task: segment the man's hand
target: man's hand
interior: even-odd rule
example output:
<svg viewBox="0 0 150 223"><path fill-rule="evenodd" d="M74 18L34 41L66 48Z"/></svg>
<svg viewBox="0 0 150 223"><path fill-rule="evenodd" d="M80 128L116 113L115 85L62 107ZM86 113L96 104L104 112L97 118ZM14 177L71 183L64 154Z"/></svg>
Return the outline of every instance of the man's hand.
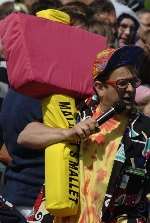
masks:
<svg viewBox="0 0 150 223"><path fill-rule="evenodd" d="M86 120L82 121L77 124L71 129L69 129L69 137L71 142L73 141L77 143L78 143L83 140L87 140L89 136L95 132L96 132L97 124L96 119L92 118L87 118Z"/></svg>

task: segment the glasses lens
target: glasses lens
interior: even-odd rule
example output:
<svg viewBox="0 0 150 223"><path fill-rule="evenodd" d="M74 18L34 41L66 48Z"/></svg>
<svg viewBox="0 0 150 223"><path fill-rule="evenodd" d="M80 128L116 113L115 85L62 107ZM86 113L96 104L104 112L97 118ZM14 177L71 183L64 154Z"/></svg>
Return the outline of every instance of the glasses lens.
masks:
<svg viewBox="0 0 150 223"><path fill-rule="evenodd" d="M118 88L126 88L128 86L129 80L127 79L121 79L117 81L116 84Z"/></svg>
<svg viewBox="0 0 150 223"><path fill-rule="evenodd" d="M136 78L132 78L134 79L121 79L116 82L116 83L118 87L119 88L123 88L121 89L126 88L127 88L129 83L135 88L139 87L141 83L140 79Z"/></svg>
<svg viewBox="0 0 150 223"><path fill-rule="evenodd" d="M140 86L141 84L141 80L137 78L135 78L134 80L133 78L131 85L132 83L132 86L136 88Z"/></svg>

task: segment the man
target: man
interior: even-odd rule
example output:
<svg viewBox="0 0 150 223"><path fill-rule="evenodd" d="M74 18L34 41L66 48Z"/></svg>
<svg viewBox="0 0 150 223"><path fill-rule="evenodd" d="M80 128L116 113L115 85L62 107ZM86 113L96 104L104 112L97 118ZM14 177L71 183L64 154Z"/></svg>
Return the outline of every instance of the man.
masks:
<svg viewBox="0 0 150 223"><path fill-rule="evenodd" d="M29 12L31 8L34 3L39 2L39 0L22 0L21 3L26 4L24 5L28 8Z"/></svg>
<svg viewBox="0 0 150 223"><path fill-rule="evenodd" d="M138 16L140 24L140 26L138 30L138 39L136 43L136 45L137 45L143 48L145 52L147 58L147 62L144 62L147 64L147 68L144 70L149 69L149 65L150 51L150 10L148 9L144 9L138 12ZM148 76L147 75L147 74L145 75L145 73L146 72L141 72L141 73L145 80L145 76ZM148 71L149 70L145 71L148 72Z"/></svg>
<svg viewBox="0 0 150 223"><path fill-rule="evenodd" d="M150 87L148 86L147 86L142 85L138 87L136 92L136 96L135 99L138 106L141 111L146 115L150 117Z"/></svg>
<svg viewBox="0 0 150 223"><path fill-rule="evenodd" d="M9 90L4 100L2 108L2 121L1 119L4 136L4 141L7 148L8 152L12 159L6 168L5 177L5 185L3 189L2 194L6 200L17 206L20 212L22 209L22 214L26 215L32 207L36 198L37 194L39 193L44 180L43 173L44 169L44 155L42 151L35 153L33 149L27 151L26 148L19 145L17 145L17 137L19 132L31 121L37 120L42 121L42 115L41 111L40 102L31 98L22 95L10 89ZM32 181L36 181L35 185ZM1 212L0 214L0 221L1 219Z"/></svg>
<svg viewBox="0 0 150 223"><path fill-rule="evenodd" d="M109 26L109 30L112 34L112 43L115 43L112 45L115 45L116 37L116 25L117 21L115 8L113 4L110 0L94 0L89 6L89 15L90 15L89 19L89 23L94 20L98 22L103 23Z"/></svg>
<svg viewBox="0 0 150 223"><path fill-rule="evenodd" d="M1 193L3 197L0 197L0 222L5 223L24 223L32 211L34 203L41 189L44 182L44 152L34 150L34 147L30 148L17 144L17 138L19 133L30 123L35 121L42 122L42 112L41 105L40 101L20 94L10 88L3 102L2 109L1 117L2 128L4 135L4 142L11 159L7 166L6 171L4 176L5 184L3 189ZM38 12L37 15L39 17L46 18L49 16L51 20L69 24L70 19L69 15L63 12L56 10L50 9L48 11L46 10ZM52 222L52 217L43 216L42 223L48 222ZM7 212L5 209L4 202L7 206L16 207L11 211L9 207ZM13 222L13 218L16 213L17 216Z"/></svg>
<svg viewBox="0 0 150 223"><path fill-rule="evenodd" d="M59 8L59 10L63 11L69 14L71 18L71 24L74 26L82 28L87 29L87 17L88 9L87 5L82 2L77 1L75 2L71 2L67 4L66 4L62 7Z"/></svg>
<svg viewBox="0 0 150 223"><path fill-rule="evenodd" d="M149 142L150 132L149 128L150 124L150 119L141 114L136 112L135 107L135 94L136 88L141 84L136 75L143 51L138 47L132 46L126 46L119 49L108 49L98 54L93 73L95 81L94 86L97 97L97 105L92 118L87 118L77 124L72 128L68 129L54 128L49 127L37 122L33 122L27 125L23 131L19 134L17 142L31 148L40 150L49 145L64 141L73 142L82 141L80 152L80 209L77 216L68 217L60 219L56 217L56 222L89 223L98 223L102 221L106 223L115 222L140 222L145 223L148 219L148 203L146 197L150 189L150 182L149 178L150 172L150 161L149 157L150 153ZM97 125L96 118L107 111L113 104L121 99L126 104L126 110L120 115L116 115L100 126L100 130L95 132L95 128ZM86 113L84 110L84 117Z"/></svg>
<svg viewBox="0 0 150 223"><path fill-rule="evenodd" d="M116 24L116 14L115 9L112 3L108 0L96 0L92 2L89 6L92 14L92 18L98 21L103 22L109 25L111 25L111 26L113 29Z"/></svg>
<svg viewBox="0 0 150 223"><path fill-rule="evenodd" d="M139 19L140 27L139 32L141 32L141 33L146 31L149 30L150 30L150 10L148 9L144 9L140 10L137 14Z"/></svg>

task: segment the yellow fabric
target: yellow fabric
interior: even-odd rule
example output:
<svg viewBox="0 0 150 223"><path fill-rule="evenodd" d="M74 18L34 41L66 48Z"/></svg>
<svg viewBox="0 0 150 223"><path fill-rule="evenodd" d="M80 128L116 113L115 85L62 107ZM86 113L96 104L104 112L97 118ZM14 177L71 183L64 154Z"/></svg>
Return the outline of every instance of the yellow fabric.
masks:
<svg viewBox="0 0 150 223"><path fill-rule="evenodd" d="M45 151L45 189L46 209L52 214L59 216L64 216L73 215L77 213L79 202L79 153L77 145L70 145L65 143L58 143L47 147ZM73 127L76 121L75 116L77 112L74 99L68 96L62 95L52 95L42 101L43 121L47 126L57 128L69 128Z"/></svg>
<svg viewBox="0 0 150 223"><path fill-rule="evenodd" d="M100 127L100 132L92 135L89 140L90 141L85 142L81 145L79 158L80 160L80 208L78 216L74 216L66 218L56 218L54 222L59 223L101 223L100 215L103 202L107 187L110 177L117 149L120 143L126 124L126 120L120 123L119 119L117 120L112 118L105 123ZM95 116L98 117L100 113L97 109Z"/></svg>
<svg viewBox="0 0 150 223"><path fill-rule="evenodd" d="M66 13L62 11L54 9L46 9L48 10L43 10L36 13L36 16L39 17L54 21L66 24L70 24L70 16Z"/></svg>

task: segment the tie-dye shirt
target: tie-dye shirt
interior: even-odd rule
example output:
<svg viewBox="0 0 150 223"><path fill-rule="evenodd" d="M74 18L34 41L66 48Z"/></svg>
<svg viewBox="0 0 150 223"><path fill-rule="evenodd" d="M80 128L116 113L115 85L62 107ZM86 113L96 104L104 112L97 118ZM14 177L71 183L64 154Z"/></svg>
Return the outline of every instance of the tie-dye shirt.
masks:
<svg viewBox="0 0 150 223"><path fill-rule="evenodd" d="M62 219L56 217L56 223L114 223L118 222L121 223L146 223L148 218L148 203L145 196L150 193L150 119L142 114L137 113L129 124L120 116L110 119L102 125L100 127L100 131L90 137L90 139L82 144L80 150L80 207L78 215L64 218ZM97 109L94 115L99 117L100 113Z"/></svg>
<svg viewBox="0 0 150 223"><path fill-rule="evenodd" d="M82 143L80 147L79 163L80 167L80 213L75 218L74 216L61 219L57 219L56 222L75 223L100 223L100 211L102 207L104 198L109 180L111 174L112 168L116 153L122 138L126 125L127 121L125 120L120 122L120 118L112 118L100 126L100 131L90 136L88 141ZM98 117L101 113L97 108L94 114L95 117Z"/></svg>

